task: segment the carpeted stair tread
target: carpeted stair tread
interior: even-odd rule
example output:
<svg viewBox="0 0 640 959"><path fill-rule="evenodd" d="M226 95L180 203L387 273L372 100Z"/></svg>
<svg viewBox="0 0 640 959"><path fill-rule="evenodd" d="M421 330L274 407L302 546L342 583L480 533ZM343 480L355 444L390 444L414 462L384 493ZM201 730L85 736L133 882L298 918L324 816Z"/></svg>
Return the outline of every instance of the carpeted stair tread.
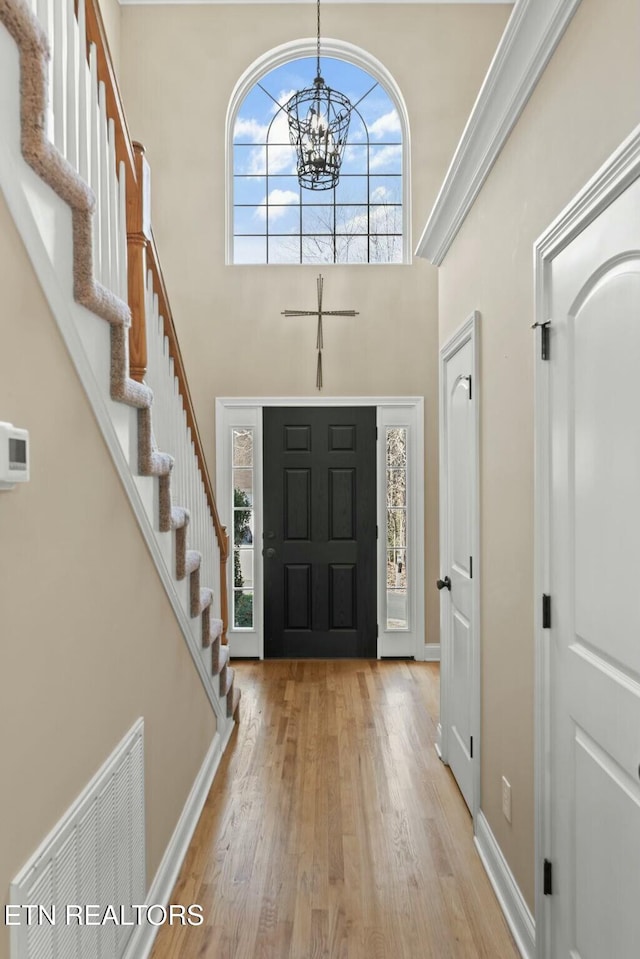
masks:
<svg viewBox="0 0 640 959"><path fill-rule="evenodd" d="M185 567L186 575L189 575L200 568L202 560L202 555L198 550L186 549Z"/></svg>
<svg viewBox="0 0 640 959"><path fill-rule="evenodd" d="M191 616L195 617L202 614L207 608L211 606L213 599L213 592L210 588L200 588L196 597L192 590L191 603Z"/></svg>
<svg viewBox="0 0 640 959"><path fill-rule="evenodd" d="M212 649L212 675L219 675L228 663L229 659L229 651L227 646L224 646L220 643L216 643Z"/></svg>
<svg viewBox="0 0 640 959"><path fill-rule="evenodd" d="M228 695L232 688L235 674L232 666L226 665L220 672L220 696L222 698Z"/></svg>
<svg viewBox="0 0 640 959"><path fill-rule="evenodd" d="M212 651L215 652L217 646L220 646L220 638L222 634L222 619L211 619L211 606L202 613L202 644L206 650L207 646L212 646ZM218 672L216 668L213 675L215 676Z"/></svg>
<svg viewBox="0 0 640 959"><path fill-rule="evenodd" d="M184 507L176 506L171 507L171 528L174 530L183 528L189 524L190 520L190 511Z"/></svg>
<svg viewBox="0 0 640 959"><path fill-rule="evenodd" d="M238 711L239 705L241 698L241 690L234 685L231 695L227 697L227 717L235 717L237 722L239 720Z"/></svg>

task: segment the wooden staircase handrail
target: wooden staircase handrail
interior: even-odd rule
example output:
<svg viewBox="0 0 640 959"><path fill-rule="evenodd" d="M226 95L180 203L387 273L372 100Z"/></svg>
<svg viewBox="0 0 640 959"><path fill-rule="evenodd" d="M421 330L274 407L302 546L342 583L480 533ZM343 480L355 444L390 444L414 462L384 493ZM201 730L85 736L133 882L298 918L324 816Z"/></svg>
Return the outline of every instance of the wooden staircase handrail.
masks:
<svg viewBox="0 0 640 959"><path fill-rule="evenodd" d="M164 322L164 332L169 344L169 354L173 360L175 373L178 380L180 394L182 398L194 446L219 544L222 562L228 560L228 536L219 516L194 410L181 352L166 289L163 273L160 264L155 239L152 230L147 249L147 262L154 279L154 287L159 299L159 310Z"/></svg>
<svg viewBox="0 0 640 959"><path fill-rule="evenodd" d="M137 182L133 143L129 133L122 99L116 77L100 7L97 0L86 0L85 7L87 47L87 56L90 44L95 43L97 50L97 65L98 81L105 84L107 115L114 120L116 155L118 163L122 160L125 164L127 180L127 196L130 192L130 187ZM75 11L78 16L78 0L75 0Z"/></svg>
<svg viewBox="0 0 640 959"><path fill-rule="evenodd" d="M169 355L173 359L175 372L211 514L220 551L221 569L220 595L224 628L223 638L225 642L228 623L228 606L226 568L229 552L229 538L219 516L201 439L154 237L150 225L148 169L142 147L132 141L128 129L122 97L118 85L98 0L86 0L87 54L91 44L96 43L98 79L105 84L107 111L110 118L114 120L116 160L125 164L126 176L129 283L129 303L132 315L132 326L130 332L130 356L131 376L142 381L146 369L146 321L143 292L146 281L146 270L151 269L159 300L160 312L164 319L164 332L169 344ZM76 15L79 1L75 0Z"/></svg>

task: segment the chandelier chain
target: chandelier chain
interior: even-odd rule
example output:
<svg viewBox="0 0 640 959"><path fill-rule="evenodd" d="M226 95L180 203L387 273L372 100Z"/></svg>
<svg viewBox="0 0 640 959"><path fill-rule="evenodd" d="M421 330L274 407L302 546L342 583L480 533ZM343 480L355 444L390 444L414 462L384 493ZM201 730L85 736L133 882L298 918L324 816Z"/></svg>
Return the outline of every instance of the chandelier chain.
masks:
<svg viewBox="0 0 640 959"><path fill-rule="evenodd" d="M317 0L317 76L321 76L320 65L320 0Z"/></svg>

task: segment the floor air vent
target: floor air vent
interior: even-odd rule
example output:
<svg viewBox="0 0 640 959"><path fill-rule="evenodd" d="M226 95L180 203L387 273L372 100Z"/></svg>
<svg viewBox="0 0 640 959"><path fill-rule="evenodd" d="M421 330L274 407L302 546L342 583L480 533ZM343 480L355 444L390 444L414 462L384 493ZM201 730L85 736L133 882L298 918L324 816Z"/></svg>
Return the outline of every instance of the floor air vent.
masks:
<svg viewBox="0 0 640 959"><path fill-rule="evenodd" d="M136 914L130 907L145 903L144 776L143 720L139 720L12 884L11 959L120 959L131 934Z"/></svg>

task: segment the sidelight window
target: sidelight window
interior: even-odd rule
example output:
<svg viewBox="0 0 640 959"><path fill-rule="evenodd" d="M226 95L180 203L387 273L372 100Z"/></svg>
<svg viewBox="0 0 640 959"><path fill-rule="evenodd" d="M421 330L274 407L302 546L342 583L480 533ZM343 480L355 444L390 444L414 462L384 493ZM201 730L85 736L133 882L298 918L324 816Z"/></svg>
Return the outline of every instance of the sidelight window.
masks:
<svg viewBox="0 0 640 959"><path fill-rule="evenodd" d="M386 432L386 596L387 618L386 629L391 630L407 630L409 625L408 609L409 609L407 558L407 429L403 427L387 427Z"/></svg>
<svg viewBox="0 0 640 959"><path fill-rule="evenodd" d="M233 498L233 527L232 540L233 562L233 616L232 620L234 629L253 628L254 624L254 435L253 429L233 429L232 434Z"/></svg>

